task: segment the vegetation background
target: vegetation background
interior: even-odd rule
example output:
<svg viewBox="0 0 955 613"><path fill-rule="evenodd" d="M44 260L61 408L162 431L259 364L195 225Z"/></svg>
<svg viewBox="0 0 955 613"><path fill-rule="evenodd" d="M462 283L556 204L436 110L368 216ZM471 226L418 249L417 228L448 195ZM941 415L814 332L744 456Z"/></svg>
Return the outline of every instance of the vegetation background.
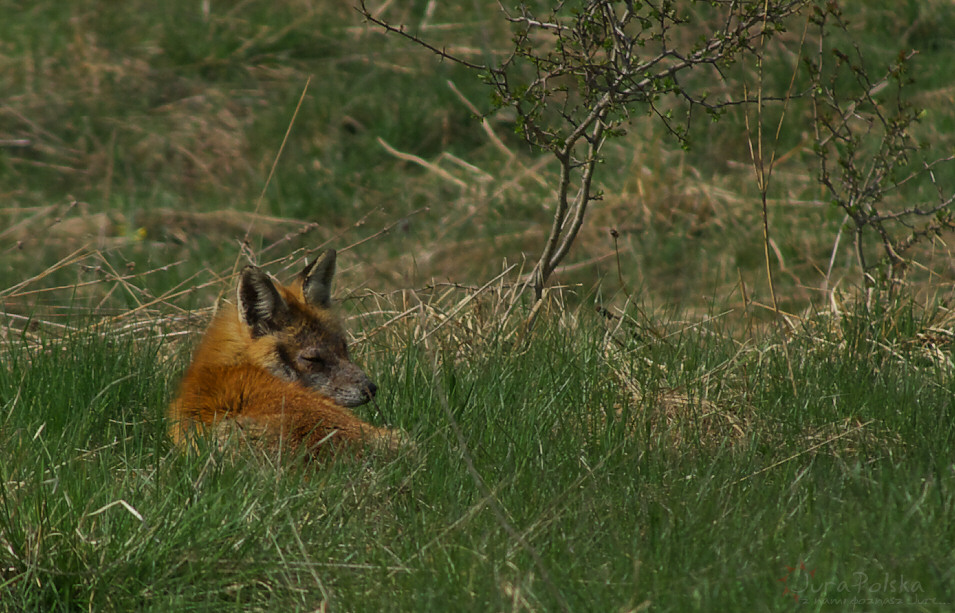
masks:
<svg viewBox="0 0 955 613"><path fill-rule="evenodd" d="M472 73L365 23L351 4L303 0L73 2L0 0L0 293L4 322L0 332L0 610L797 610L948 610L955 601L955 371L952 360L952 254L945 233L920 245L901 290L865 300L858 263L842 237L844 218L819 185L808 109L795 103L782 116L767 220L780 317L770 308L760 202L751 159L752 107L695 123L686 149L649 117L634 116L624 135L609 142L597 181L602 191L529 336L521 332L529 307L518 291L548 232L556 171L552 158L524 145L508 112L491 113L490 92ZM356 340L356 355L382 389L379 406L361 409L367 419L403 427L414 435L419 451L395 459L369 458L305 470L205 451L189 458L173 452L164 435L164 407L217 298L231 293L236 268L248 258L285 277L325 246L341 250L338 294ZM843 2L852 41L875 73L911 48L909 100L923 112L915 137L941 158L955 148L955 5L933 2ZM385 2L368 8L478 62L506 55L512 31L495 3ZM807 12L765 50L763 81L768 91L784 90L799 69ZM757 70L744 62L725 74L727 88L756 87ZM951 192L955 171L941 165L935 178ZM700 18L686 27L690 37L713 26ZM916 201L925 195L913 186L895 196ZM702 16L700 5L686 0L677 10ZM769 106L765 123L775 129L781 110Z"/></svg>

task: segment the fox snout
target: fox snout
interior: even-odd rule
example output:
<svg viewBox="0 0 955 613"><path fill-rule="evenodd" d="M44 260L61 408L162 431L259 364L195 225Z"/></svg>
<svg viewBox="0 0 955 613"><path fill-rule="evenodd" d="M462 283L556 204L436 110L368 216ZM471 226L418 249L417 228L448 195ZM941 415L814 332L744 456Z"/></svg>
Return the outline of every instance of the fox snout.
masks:
<svg viewBox="0 0 955 613"><path fill-rule="evenodd" d="M367 386L366 392L368 396L368 400L376 396L377 390L377 385L373 382L369 381L368 388Z"/></svg>
<svg viewBox="0 0 955 613"><path fill-rule="evenodd" d="M377 393L377 386L358 366L350 362L343 362L335 374L327 381L313 380L305 383L311 387L320 391L331 397L337 403L346 407L355 407L369 402Z"/></svg>

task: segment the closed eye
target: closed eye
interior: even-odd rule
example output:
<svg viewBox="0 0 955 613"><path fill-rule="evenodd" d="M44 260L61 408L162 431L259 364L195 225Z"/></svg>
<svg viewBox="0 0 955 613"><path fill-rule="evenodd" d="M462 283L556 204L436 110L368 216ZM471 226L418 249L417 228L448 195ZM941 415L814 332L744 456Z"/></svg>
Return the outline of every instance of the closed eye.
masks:
<svg viewBox="0 0 955 613"><path fill-rule="evenodd" d="M316 365L323 365L327 362L322 356L318 355L305 355L301 357L306 361Z"/></svg>

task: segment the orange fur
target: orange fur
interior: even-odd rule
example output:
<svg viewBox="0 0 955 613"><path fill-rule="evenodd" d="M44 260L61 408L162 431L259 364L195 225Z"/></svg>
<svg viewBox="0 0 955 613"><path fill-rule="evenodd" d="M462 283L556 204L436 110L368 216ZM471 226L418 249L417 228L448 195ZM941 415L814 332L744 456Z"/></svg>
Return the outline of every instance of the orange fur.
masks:
<svg viewBox="0 0 955 613"><path fill-rule="evenodd" d="M181 383L179 392L169 409L169 433L174 442L182 447L189 445L196 434L235 435L272 451L284 447L302 449L312 456L345 446L358 450L365 445L395 449L403 443L403 433L367 424L331 396L340 397L351 406L367 401L375 393L375 386L348 358L341 327L328 309L329 284L334 270L335 252L328 252L288 286L275 284L259 270L248 266L239 282L237 303L224 305L211 323Z"/></svg>

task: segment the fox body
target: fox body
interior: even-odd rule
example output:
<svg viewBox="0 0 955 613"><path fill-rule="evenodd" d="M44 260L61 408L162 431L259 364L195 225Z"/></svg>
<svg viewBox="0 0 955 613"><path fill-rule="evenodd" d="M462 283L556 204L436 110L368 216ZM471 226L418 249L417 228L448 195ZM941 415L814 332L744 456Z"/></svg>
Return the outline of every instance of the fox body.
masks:
<svg viewBox="0 0 955 613"><path fill-rule="evenodd" d="M188 446L196 435L211 434L221 441L235 436L272 451L285 447L305 450L311 457L344 446L397 448L402 442L402 432L376 427L361 420L348 409L371 400L377 389L367 375L350 360L344 330L330 310L332 280L335 269L336 253L331 249L305 268L289 286L276 283L258 267L248 266L240 272L235 303L221 306L195 353L169 411L170 436L178 446Z"/></svg>

